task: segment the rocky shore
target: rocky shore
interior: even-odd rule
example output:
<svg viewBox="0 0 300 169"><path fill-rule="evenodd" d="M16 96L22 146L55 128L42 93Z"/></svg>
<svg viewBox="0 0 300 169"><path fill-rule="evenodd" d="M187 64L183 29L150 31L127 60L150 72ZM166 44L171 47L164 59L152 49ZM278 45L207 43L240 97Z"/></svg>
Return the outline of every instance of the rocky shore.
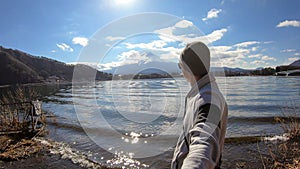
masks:
<svg viewBox="0 0 300 169"><path fill-rule="evenodd" d="M258 141L253 140L251 141L234 141L229 138L225 144L222 161L222 168L254 169L255 168L300 168L300 139L296 138L287 140L277 139L274 136L274 139L268 140L269 139ZM0 168L18 168L22 167L23 169L42 168L107 168L107 166L103 166L92 161L91 161L83 155L76 158L81 159L81 163L75 158L64 158L60 152L65 150L54 150L49 143L43 139L36 138L32 139L23 139L16 143L7 137L0 137L1 139ZM172 151L162 155L162 158L172 159ZM165 163L158 166L161 168L169 168L169 164ZM68 152L72 154L72 151Z"/></svg>

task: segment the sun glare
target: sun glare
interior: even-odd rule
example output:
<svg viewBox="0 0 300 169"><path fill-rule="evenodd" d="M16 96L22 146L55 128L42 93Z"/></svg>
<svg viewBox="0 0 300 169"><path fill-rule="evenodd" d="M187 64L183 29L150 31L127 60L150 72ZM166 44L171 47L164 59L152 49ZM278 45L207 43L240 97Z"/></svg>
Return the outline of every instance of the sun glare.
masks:
<svg viewBox="0 0 300 169"><path fill-rule="evenodd" d="M115 0L115 4L118 5L124 5L129 4L133 2L133 0Z"/></svg>

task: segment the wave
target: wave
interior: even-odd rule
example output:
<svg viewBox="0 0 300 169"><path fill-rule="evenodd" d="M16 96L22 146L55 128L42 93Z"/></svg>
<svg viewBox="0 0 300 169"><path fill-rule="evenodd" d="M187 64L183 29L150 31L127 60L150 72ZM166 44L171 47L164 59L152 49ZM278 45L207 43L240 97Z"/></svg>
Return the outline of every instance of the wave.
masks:
<svg viewBox="0 0 300 169"><path fill-rule="evenodd" d="M95 169L104 168L117 168L115 167L119 168L123 166L128 166L131 168L145 168L149 167L148 165L144 164L137 160L132 158L130 155L125 155L124 153L116 152L114 158L104 161L103 157L100 158L101 161L95 161L96 157L95 155L99 153L93 154L93 153L89 151L88 153L84 152L81 152L74 148L73 148L68 144L61 142L53 141L49 139L39 138L34 138L35 140L48 147L49 149L51 154L55 154L60 155L62 159L67 159L71 160L74 164L77 164L84 168L91 168Z"/></svg>
<svg viewBox="0 0 300 169"><path fill-rule="evenodd" d="M163 117L165 116L160 117L161 123L156 122L156 125L142 124L136 123L135 125L128 122L129 126L126 130L123 125L120 126L114 125L113 121L110 122L111 127L105 126L99 127L94 126L86 127L86 124L84 129L81 124L77 121L77 122L72 121L68 122L68 120L62 117L58 117L54 116L54 120L50 118L47 120L47 124L61 129L66 129L72 132L79 132L84 133L87 131L91 132L104 133L110 133L112 130L116 131L125 136L127 132L128 133L134 132L139 133L144 133L139 137L158 135L161 133L159 129L164 130L164 128L158 128L167 125L161 122L169 122L171 125L176 119L175 117L169 118L171 117ZM287 117L275 117L269 116L271 117L230 117L228 120L228 124L257 124L255 125L264 124L274 124L278 123L278 118L282 120L287 123L292 120L296 120L300 121L300 117L296 117L293 119ZM262 136L245 136L241 137L230 137L228 141L233 143L233 140L240 140L239 143L244 141L249 142L246 140L257 140L257 138ZM169 134L175 137L166 136L166 138L172 139L176 139L177 134ZM112 118L116 115L114 114L109 114L113 116Z"/></svg>
<svg viewBox="0 0 300 169"><path fill-rule="evenodd" d="M281 121L287 123L293 120L297 120L300 121L300 117L292 117L276 116L271 116L267 117L229 117L228 119L228 123L252 123L250 124L257 123L269 123L274 124L278 123L278 120L281 119Z"/></svg>
<svg viewBox="0 0 300 169"><path fill-rule="evenodd" d="M79 125L81 124L72 124L61 122L54 122L50 121L46 123L49 124L59 128L62 129L62 128L70 130L75 132L79 132L83 133L87 132L96 133L101 133L105 135L111 133L112 133L110 128L84 128ZM262 136L247 136L227 137L225 139L225 143L254 143L264 141L272 141L280 139L284 140L286 137L285 135L281 136L264 136L260 135ZM138 137L141 138L154 137L158 135L154 133L153 133L137 133ZM117 130L121 135L128 136L132 135L134 132L126 130L122 129L124 130ZM163 137L167 140L176 140L178 137L178 135L164 135ZM258 121L268 121L267 117L266 119L262 118L263 119L258 119Z"/></svg>
<svg viewBox="0 0 300 169"><path fill-rule="evenodd" d="M247 144L252 143L265 142L275 142L285 141L289 140L289 138L287 134L285 132L283 135L265 136L251 136L233 137L225 138L225 143L231 144L234 143L234 144L249 143Z"/></svg>
<svg viewBox="0 0 300 169"><path fill-rule="evenodd" d="M288 134L284 133L286 134L281 135L277 136L279 135L265 137L262 139L266 142L273 142L277 143L275 142L285 141L289 140Z"/></svg>
<svg viewBox="0 0 300 169"><path fill-rule="evenodd" d="M50 153L52 154L56 154L60 155L62 159L70 159L73 163L78 164L82 167L89 168L102 168L103 166L104 165L96 162L95 162L88 158L91 155L80 152L72 148L67 144L62 142L57 142L40 138L33 138L37 141L46 146L50 149Z"/></svg>
<svg viewBox="0 0 300 169"><path fill-rule="evenodd" d="M47 120L47 125L55 126L56 127L61 128L68 129L72 131L81 132L85 132L83 128L79 125L81 124L69 123L61 122L49 120ZM55 116L54 118L56 118Z"/></svg>
<svg viewBox="0 0 300 169"><path fill-rule="evenodd" d="M262 141L264 137L262 136L243 136L241 137L233 137L225 138L225 143L255 143L260 142Z"/></svg>
<svg viewBox="0 0 300 169"><path fill-rule="evenodd" d="M50 125L61 129L66 129L71 132L75 132L84 133L88 132L91 133L100 133L104 135L109 135L114 132L111 131L117 131L120 135L127 136L128 136L135 132L127 130L126 130L123 128L116 128L102 127L98 128L88 127L90 128L83 127L78 123L79 124L73 123L69 123L56 121L52 121L48 120L46 125ZM158 135L162 136L167 140L176 140L178 137L178 135L171 134L167 134L161 135L160 132L155 131L157 132L153 133L155 132L138 132L139 138L141 138L154 137Z"/></svg>

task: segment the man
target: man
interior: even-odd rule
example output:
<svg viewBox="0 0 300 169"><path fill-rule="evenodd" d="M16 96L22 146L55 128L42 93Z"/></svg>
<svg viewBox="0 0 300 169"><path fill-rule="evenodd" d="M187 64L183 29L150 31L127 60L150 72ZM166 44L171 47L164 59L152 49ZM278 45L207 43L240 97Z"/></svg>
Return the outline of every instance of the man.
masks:
<svg viewBox="0 0 300 169"><path fill-rule="evenodd" d="M187 95L185 99L185 107L183 125L183 131L179 137L172 161L171 168L176 169L182 168L187 169L204 168L202 169L220 168L221 162L221 156L225 138L228 110L227 105L223 96L219 90L214 77L210 71L209 73L210 65L210 52L207 46L201 42L194 42L187 45L180 56L179 66L182 71L185 78L190 84L192 88Z"/></svg>

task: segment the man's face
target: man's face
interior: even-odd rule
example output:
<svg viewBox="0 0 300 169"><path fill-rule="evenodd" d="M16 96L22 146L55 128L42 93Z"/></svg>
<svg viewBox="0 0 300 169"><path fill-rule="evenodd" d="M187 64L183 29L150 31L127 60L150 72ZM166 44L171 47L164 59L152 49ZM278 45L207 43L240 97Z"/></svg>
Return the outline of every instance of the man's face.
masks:
<svg viewBox="0 0 300 169"><path fill-rule="evenodd" d="M191 82L191 78L193 78L193 77L189 71L185 70L183 64L181 60L180 60L178 64L179 68L182 72L185 79L189 82Z"/></svg>

